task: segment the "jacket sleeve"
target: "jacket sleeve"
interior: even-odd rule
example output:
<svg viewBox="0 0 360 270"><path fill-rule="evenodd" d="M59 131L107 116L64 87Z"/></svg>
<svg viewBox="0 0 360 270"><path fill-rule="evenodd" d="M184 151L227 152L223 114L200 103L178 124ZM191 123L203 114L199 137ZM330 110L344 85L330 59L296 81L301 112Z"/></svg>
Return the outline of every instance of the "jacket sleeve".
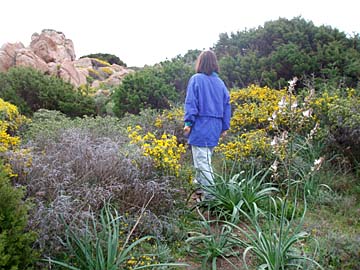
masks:
<svg viewBox="0 0 360 270"><path fill-rule="evenodd" d="M198 114L198 98L197 87L195 82L193 78L189 80L189 83L187 89L187 94L186 96L184 108L185 112L184 118L184 122L189 122L194 123L195 119Z"/></svg>
<svg viewBox="0 0 360 270"><path fill-rule="evenodd" d="M226 89L224 97L224 111L222 125L222 131L228 130L230 127L231 110L230 97L228 92Z"/></svg>

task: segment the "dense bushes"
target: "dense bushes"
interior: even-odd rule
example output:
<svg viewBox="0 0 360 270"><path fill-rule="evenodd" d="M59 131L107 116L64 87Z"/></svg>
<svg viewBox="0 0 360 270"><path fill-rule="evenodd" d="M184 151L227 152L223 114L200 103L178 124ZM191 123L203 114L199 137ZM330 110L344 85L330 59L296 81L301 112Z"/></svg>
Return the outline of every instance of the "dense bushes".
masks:
<svg viewBox="0 0 360 270"><path fill-rule="evenodd" d="M220 61L220 68L228 86L244 88L253 83L274 88L281 88L286 87L287 81L294 76L301 78L315 77L319 83L327 82L337 86L341 84L350 87L356 87L359 79L360 69L359 57L360 51L358 34L348 38L345 33L327 26L318 27L302 18L298 17L290 20L283 18L273 21L266 22L263 26L229 34L223 33L214 47Z"/></svg>
<svg viewBox="0 0 360 270"><path fill-rule="evenodd" d="M177 93L174 87L166 83L166 82L161 76L161 71L157 68L144 68L143 70L127 75L119 86L115 88L113 96L114 106L113 110L116 115L120 117L124 115L126 112L134 114L139 114L141 110L148 108L159 109L165 109L170 107L170 103L175 101L177 97Z"/></svg>
<svg viewBox="0 0 360 270"><path fill-rule="evenodd" d="M86 57L99 59L107 62L110 64L115 64L126 67L127 66L120 58L115 55L104 53L95 53L97 54L93 54L85 55L79 58L84 58Z"/></svg>
<svg viewBox="0 0 360 270"><path fill-rule="evenodd" d="M102 207L105 201L111 201L121 213L127 211L130 215L134 214L153 197L147 209L147 217L146 222L138 226L138 230L151 232L161 236L163 228L159 216L172 209L176 192L173 187L173 176L158 175L151 159L144 156L139 146L129 144L128 134L123 124L127 124L126 120L121 122L116 118L89 118L70 120L57 112L45 111L40 111L34 114L34 119L26 133L27 143L23 148L32 150L26 151L9 153L11 162L14 172L18 174L17 184L27 184L27 195L34 198L34 211L30 219L30 227L39 231L38 243L41 248L52 247L47 251L52 252L61 246L58 239L63 235L63 228L59 218L61 214L66 222L72 221L73 226L86 226L83 222L88 213L89 207L96 212Z"/></svg>
<svg viewBox="0 0 360 270"><path fill-rule="evenodd" d="M1 160L0 162L0 269L32 269L32 265L37 258L37 254L33 251L32 246L37 236L32 232L26 231L28 216L29 204L23 202L24 193L22 189L13 187L11 184Z"/></svg>
<svg viewBox="0 0 360 270"><path fill-rule="evenodd" d="M347 158L351 164L353 168L360 170L359 163L360 165L360 97L355 95L355 90L349 89L345 97L336 98L336 103L329 104L330 109L328 113L330 137L328 141L329 147Z"/></svg>
<svg viewBox="0 0 360 270"><path fill-rule="evenodd" d="M149 205L135 231L131 241L150 232L176 246L178 255L185 250L186 228L193 235L199 232L200 242L191 243L190 253L196 246L202 255L216 259L218 252L210 253L213 247L236 236L231 244L237 252L239 248L248 249L250 264L256 266L258 256L244 239L254 232L253 246L267 239L277 248L290 247L277 257L277 264L294 253L311 256L308 228L298 224L299 216L291 211L302 212L301 220L306 220L305 211L303 202L294 191L296 186L303 196L312 195L311 204L315 201L321 187L315 178L324 159L319 159L322 147L318 150L311 147L316 134L315 129L309 130L308 122L321 121L322 125L329 124L332 117L327 115L320 119L314 116L314 112L327 111L333 106L331 102L323 103L323 96L314 97L311 91L306 98L292 95L292 91L279 91L254 86L233 92L232 99L234 110L232 135L229 131L228 142L237 139L237 135L248 134L257 130L263 131L267 147L251 154L241 155L250 149L247 144L232 148L237 157L241 157L241 166L229 161L224 162L223 156L216 152L215 165L227 164L223 168L224 184L214 187L225 193L224 202L236 207L230 216L220 212L221 220L213 220L213 214L219 210L219 204L213 206L211 216L196 223L207 227L206 237L201 237L205 230L185 221L198 218L187 214L188 208L183 205L187 190L193 188L188 182L192 173L187 166L190 160L169 155L180 151L180 145L175 146L175 138L167 134L181 134L182 110L177 107L159 114L154 110L142 110L139 115L127 115L120 119L112 117L82 118L70 119L59 112L40 110L34 114L33 120L23 134L26 141L23 151L10 153L11 163L18 176L15 183L27 185L27 196L33 197L35 207L30 218L30 227L39 230L38 244L42 247L50 247L44 255L54 256L64 248L58 240L65 232L60 216L70 225L75 237L82 237L89 215L95 218L106 201L110 200L122 217L119 240L136 224L138 212L150 199ZM296 201L286 200L278 206L274 187L267 194L268 182L272 182L281 191L281 195ZM252 181L247 176L249 172L257 173L271 166L261 181ZM238 197L227 195L236 188L241 189L241 203L233 204ZM140 259L136 256L126 262L127 266L140 264ZM235 221L245 219L250 227L236 227ZM286 224L286 237L276 228ZM267 202L256 198L269 195L274 197ZM224 217L233 224L225 228L223 222ZM321 252L327 254L333 252L325 246ZM243 262L235 262L236 256L230 259L239 267ZM248 141L254 145L260 140L254 138ZM267 212L273 203L275 208L272 214ZM212 223L219 226L215 234L212 228ZM73 259L57 257L68 263ZM249 164L254 164L253 171L249 171ZM207 209L208 205L205 200L201 205ZM228 234L219 234L223 227ZM272 256L272 252L264 251L268 257ZM207 265L202 269L212 269ZM291 238L290 246L286 241ZM327 190L330 197L332 192Z"/></svg>
<svg viewBox="0 0 360 270"><path fill-rule="evenodd" d="M57 77L45 75L38 71L31 68L20 67L16 67L11 69L6 73L0 73L0 97L16 105L22 114L29 115L42 108L61 111L70 116L75 116L90 115L95 113L95 104L93 98L83 94L72 86L73 85Z"/></svg>
<svg viewBox="0 0 360 270"><path fill-rule="evenodd" d="M186 54L183 58L179 56L170 60L164 61L159 64L156 68L160 68L161 72L159 75L163 78L166 83L174 87L179 95L179 101L182 103L185 98L187 85L189 80L191 76L194 72L194 62L196 61L191 61L190 54ZM190 58L188 63L186 62L187 58Z"/></svg>
<svg viewBox="0 0 360 270"><path fill-rule="evenodd" d="M151 67L147 67L125 77L121 85L114 90L113 99L115 104L114 111L117 116L121 116L127 112L137 114L142 110L147 108L158 109L168 109L172 103L176 104L183 101L185 97L187 84L191 76L194 72L193 63L194 65L194 57L189 54L182 57L179 56L170 60L163 61L156 65Z"/></svg>

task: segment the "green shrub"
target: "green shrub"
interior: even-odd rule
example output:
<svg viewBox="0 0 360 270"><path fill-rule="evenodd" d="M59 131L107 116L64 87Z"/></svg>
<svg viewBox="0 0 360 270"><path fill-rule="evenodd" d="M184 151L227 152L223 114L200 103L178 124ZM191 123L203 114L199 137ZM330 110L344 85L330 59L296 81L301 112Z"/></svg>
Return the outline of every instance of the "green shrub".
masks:
<svg viewBox="0 0 360 270"><path fill-rule="evenodd" d="M156 68L147 68L128 75L123 79L122 84L115 88L113 96L114 106L114 113L119 117L123 116L126 112L134 114L139 114L142 109L150 108L157 109L169 109L171 101L175 101L178 96L174 87L166 83L164 79L161 78L161 71Z"/></svg>
<svg viewBox="0 0 360 270"><path fill-rule="evenodd" d="M90 58L95 58L104 61L108 62L110 64L115 64L126 67L127 65L118 57L114 55L105 53L97 53L95 54L91 54L80 57L81 58L89 57Z"/></svg>
<svg viewBox="0 0 360 270"><path fill-rule="evenodd" d="M15 270L32 269L33 264L37 259L37 255L35 251L33 251L32 246L35 240L36 236L33 232L26 231L27 221L28 216L29 204L23 202L23 191L20 189L12 186L2 164L0 162L0 269L8 269Z"/></svg>
<svg viewBox="0 0 360 270"><path fill-rule="evenodd" d="M161 76L165 81L167 83L174 86L179 95L181 102L185 99L187 85L190 78L195 71L191 64L185 62L185 58L178 57L171 60L167 60L160 63L161 71Z"/></svg>
<svg viewBox="0 0 360 270"><path fill-rule="evenodd" d="M349 96L344 98L340 98L337 103L332 105L328 112L329 119L330 123L330 130L331 134L330 141L332 148L336 148L337 152L343 154L351 163L353 167L359 166L360 158L360 97Z"/></svg>
<svg viewBox="0 0 360 270"><path fill-rule="evenodd" d="M360 269L360 263L358 259L360 252L359 240L360 240L358 235L352 236L344 234L340 232L330 232L325 238L321 240L320 245L320 256L319 260L321 260L323 265L327 265L327 269L336 269L351 270Z"/></svg>
<svg viewBox="0 0 360 270"><path fill-rule="evenodd" d="M15 67L10 69L7 73L0 73L0 97L10 102L18 107L21 114L31 115L36 111L42 108L53 110L58 110L72 117L77 116L95 114L95 103L93 98L83 94L79 91L71 84L62 80L61 78L45 75L39 71L31 68L23 67Z"/></svg>

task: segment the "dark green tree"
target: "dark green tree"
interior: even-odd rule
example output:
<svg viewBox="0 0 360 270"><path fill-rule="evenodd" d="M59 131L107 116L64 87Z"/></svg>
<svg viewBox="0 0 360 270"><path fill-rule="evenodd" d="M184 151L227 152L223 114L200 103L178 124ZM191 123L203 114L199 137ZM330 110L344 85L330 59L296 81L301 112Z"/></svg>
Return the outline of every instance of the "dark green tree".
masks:
<svg viewBox="0 0 360 270"><path fill-rule="evenodd" d="M160 109L166 109L170 107L170 103L176 101L178 97L175 87L166 82L163 78L163 75L160 68L156 67L148 67L130 74L125 77L120 85L116 88L114 90L112 97L114 104L113 112L120 117L126 113L137 114L143 109L147 108Z"/></svg>
<svg viewBox="0 0 360 270"><path fill-rule="evenodd" d="M23 67L15 67L4 73L0 73L0 97L7 101L8 101L17 106L22 114L29 116L34 112L42 108L52 110L58 110L70 116L76 116L91 115L95 113L95 103L92 97L82 93L71 84L55 76L51 76L45 75L39 71L31 68Z"/></svg>
<svg viewBox="0 0 360 270"><path fill-rule="evenodd" d="M302 78L315 77L319 83L330 83L336 86L356 87L360 79L359 58L360 60L359 35L355 33L354 37L349 37L343 32L328 26L317 27L311 22L300 17L296 17L290 20L283 18L273 21L266 22L264 26L229 34L220 34L219 39L214 48L219 59L222 76L230 87L245 87L252 83L278 88L286 87L288 80L295 76Z"/></svg>
<svg viewBox="0 0 360 270"><path fill-rule="evenodd" d="M161 62L158 66L159 70L159 74L163 79L166 83L174 87L179 95L179 100L182 101L185 97L187 85L190 78L194 72L193 63L187 63L186 60L190 60L190 58L184 58L178 55L178 57L165 61Z"/></svg>

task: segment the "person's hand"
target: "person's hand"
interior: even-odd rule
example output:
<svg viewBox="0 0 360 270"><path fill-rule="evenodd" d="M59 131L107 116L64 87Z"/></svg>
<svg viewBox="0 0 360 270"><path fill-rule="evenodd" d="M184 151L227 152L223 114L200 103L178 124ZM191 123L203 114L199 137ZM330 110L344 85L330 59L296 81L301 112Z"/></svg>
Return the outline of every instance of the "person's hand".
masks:
<svg viewBox="0 0 360 270"><path fill-rule="evenodd" d="M190 131L191 131L191 127L190 126L186 126L183 128L184 134L185 136L189 135Z"/></svg>
<svg viewBox="0 0 360 270"><path fill-rule="evenodd" d="M222 138L226 136L227 135L227 131L226 130L221 132L221 136Z"/></svg>

